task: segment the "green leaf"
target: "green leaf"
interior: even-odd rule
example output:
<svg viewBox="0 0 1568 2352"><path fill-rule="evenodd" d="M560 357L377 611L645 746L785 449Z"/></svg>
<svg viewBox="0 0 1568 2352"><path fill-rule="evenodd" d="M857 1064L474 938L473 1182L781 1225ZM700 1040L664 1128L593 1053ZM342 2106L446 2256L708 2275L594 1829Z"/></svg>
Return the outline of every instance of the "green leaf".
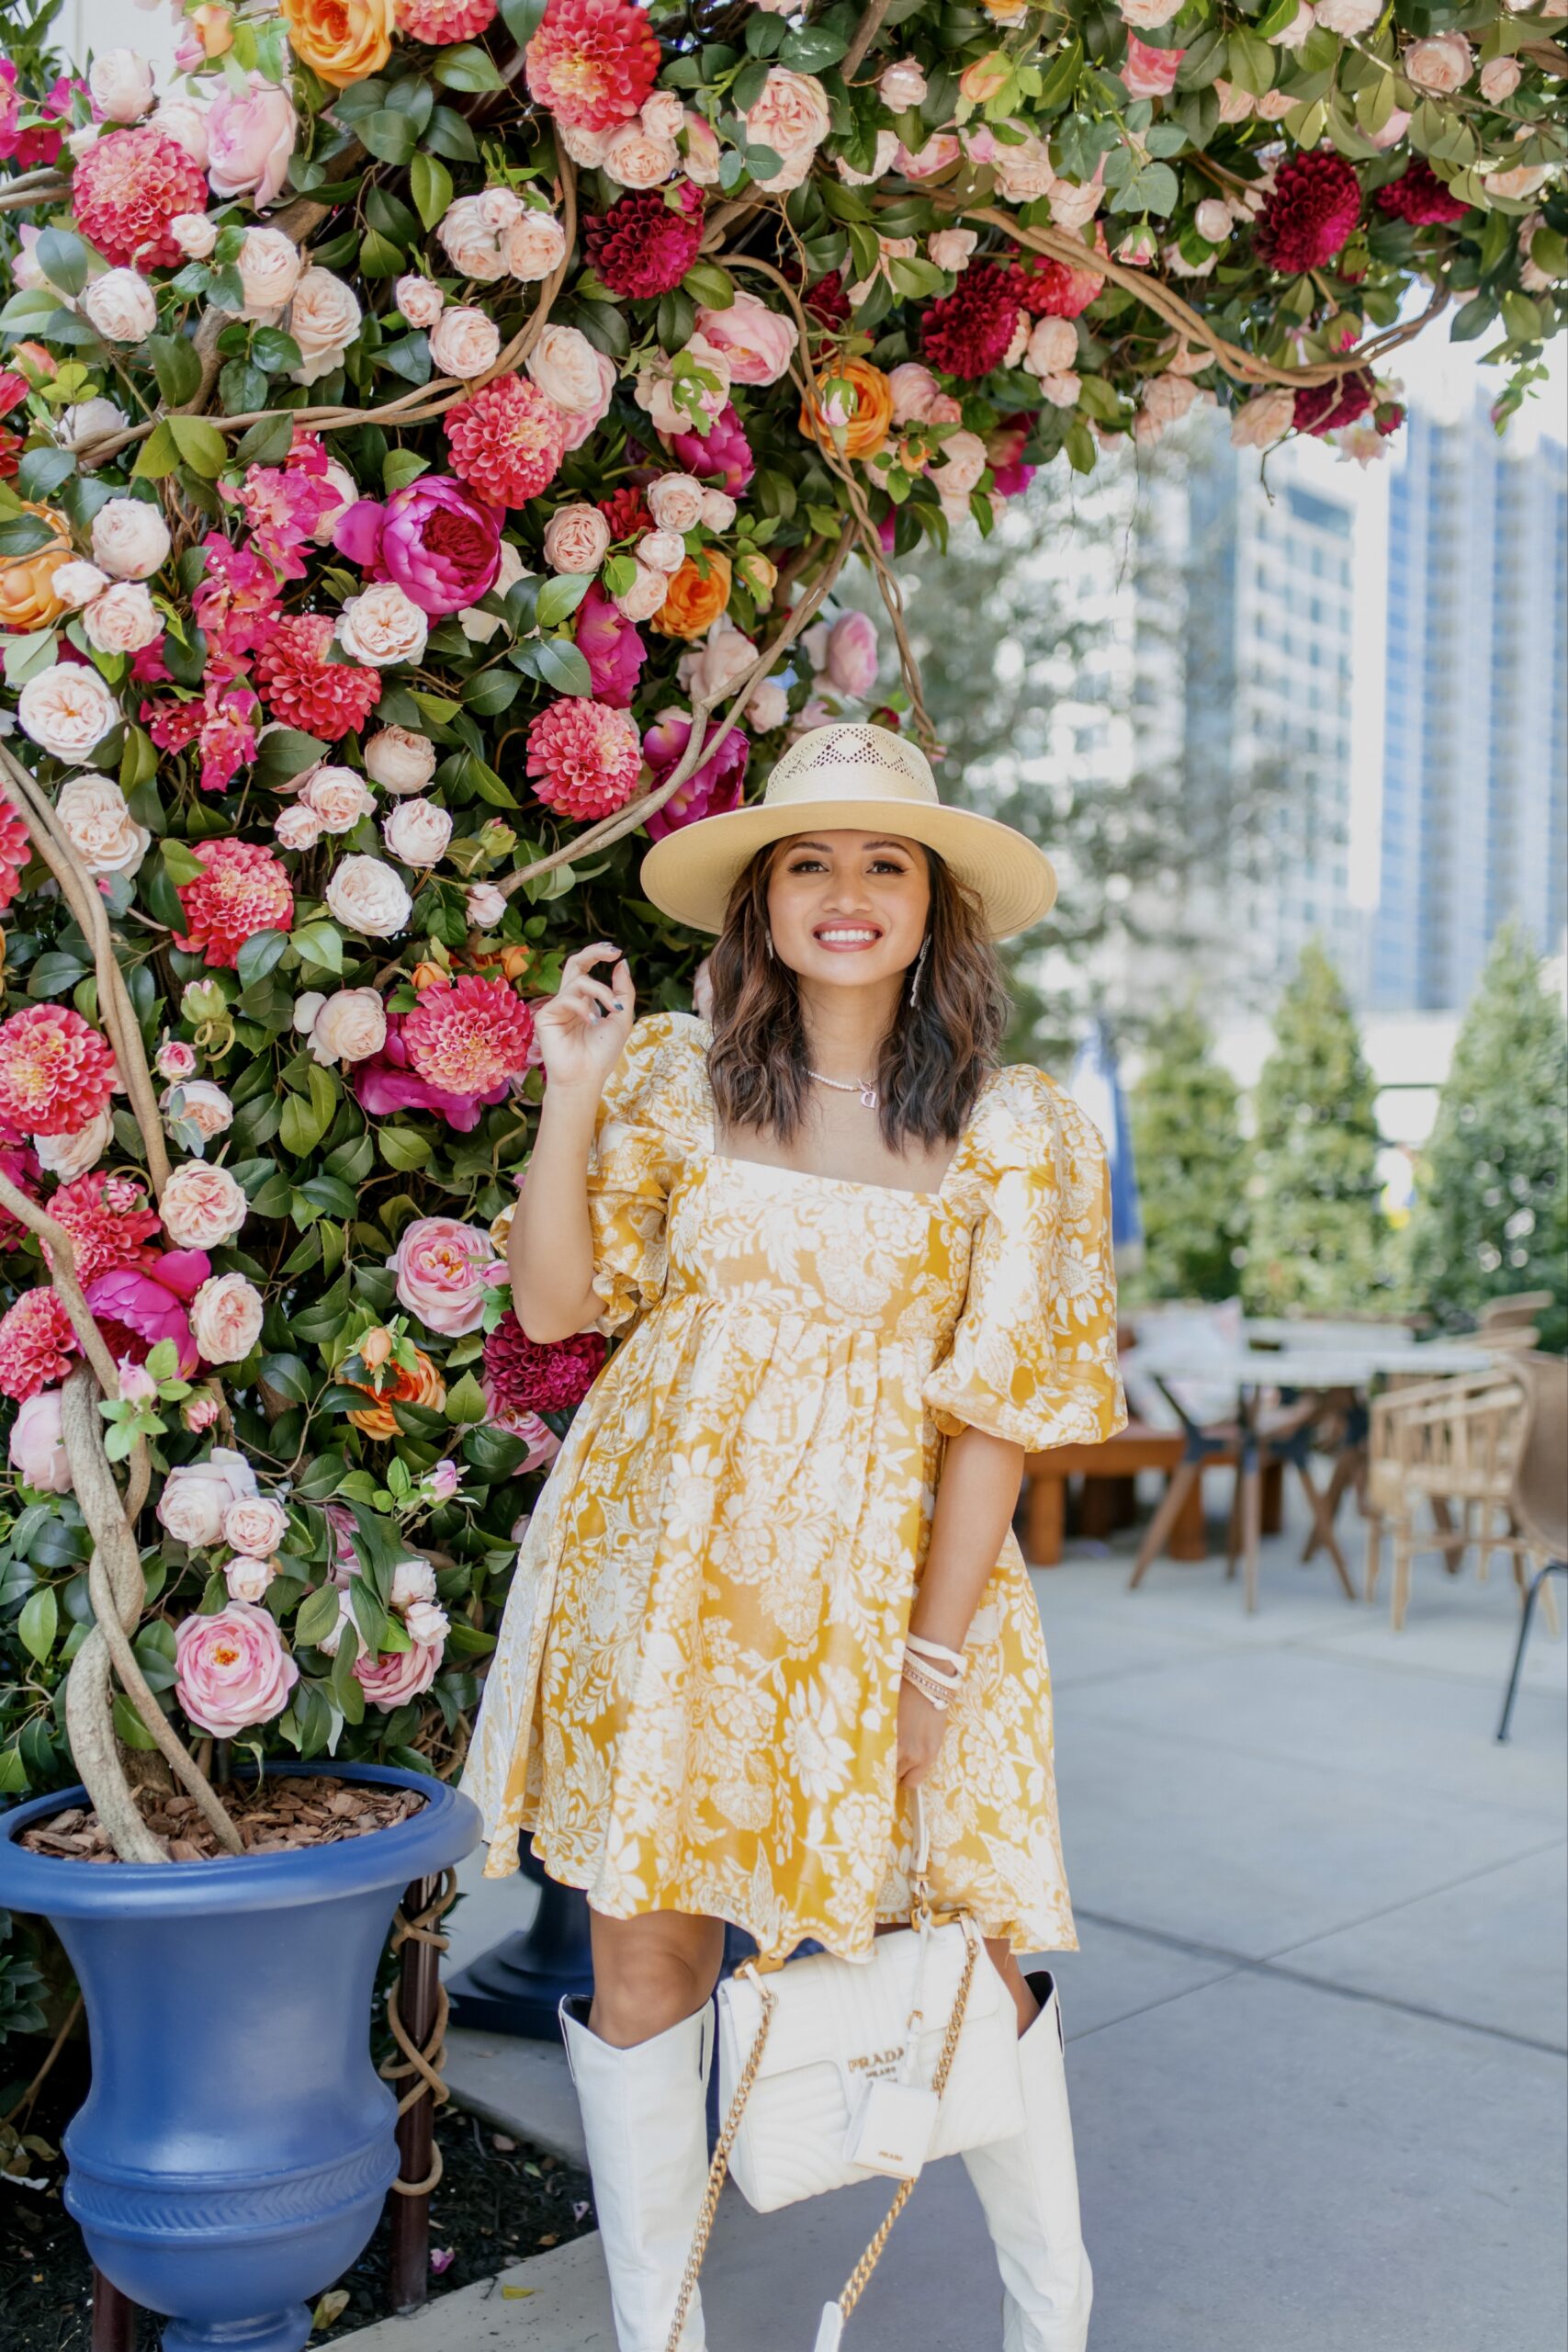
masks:
<svg viewBox="0 0 1568 2352"><path fill-rule="evenodd" d="M525 47L542 20L547 0L500 0L500 15L519 47Z"/></svg>
<svg viewBox="0 0 1568 2352"><path fill-rule="evenodd" d="M453 161L476 164L479 159L478 146L465 119L453 108L436 106L423 132L423 143L425 147Z"/></svg>
<svg viewBox="0 0 1568 2352"><path fill-rule="evenodd" d="M1300 13L1300 0L1272 0L1255 28L1258 38L1270 41L1295 21Z"/></svg>
<svg viewBox="0 0 1568 2352"><path fill-rule="evenodd" d="M536 649L537 673L542 680L560 694L570 695L586 695L592 693L592 679L587 661L576 646L558 639L547 639Z"/></svg>
<svg viewBox="0 0 1568 2352"><path fill-rule="evenodd" d="M448 1421L474 1426L483 1425L488 1417L488 1409L482 1387L471 1373L465 1373L457 1384L447 1391L445 1411Z"/></svg>
<svg viewBox="0 0 1568 2352"><path fill-rule="evenodd" d="M359 256L361 271L368 277L388 277L398 274L404 268L404 256L400 247L373 230L367 232L361 243Z"/></svg>
<svg viewBox="0 0 1568 2352"><path fill-rule="evenodd" d="M331 922L320 921L303 926L289 934L289 944L305 961L334 975L341 975L344 968L344 942L341 934Z"/></svg>
<svg viewBox="0 0 1568 2352"><path fill-rule="evenodd" d="M304 1360L292 1353L276 1353L264 1356L258 1369L258 1376L272 1388L293 1403L306 1403L312 1394L316 1382Z"/></svg>
<svg viewBox="0 0 1568 2352"><path fill-rule="evenodd" d="M422 148L413 157L410 172L410 189L421 220L427 231L433 230L445 215L452 201L454 190L451 175L440 159Z"/></svg>
<svg viewBox="0 0 1568 2352"><path fill-rule="evenodd" d="M194 397L201 379L201 360L191 339L183 335L159 334L149 337L145 348L152 358L161 395L170 406L182 404Z"/></svg>
<svg viewBox="0 0 1568 2352"><path fill-rule="evenodd" d="M49 227L37 239L33 255L34 263L53 288L73 298L80 294L86 283L93 257L91 250L80 235L69 231Z"/></svg>
<svg viewBox="0 0 1568 2352"><path fill-rule="evenodd" d="M298 729L283 729L267 734L260 745L255 764L256 782L274 788L290 782L322 761L329 748L326 743Z"/></svg>
<svg viewBox="0 0 1568 2352"><path fill-rule="evenodd" d="M172 839L166 839L160 843L161 857L170 878L178 887L197 879L205 869L202 862L185 842Z"/></svg>
<svg viewBox="0 0 1568 2352"><path fill-rule="evenodd" d="M254 933L242 944L237 953L236 969L243 987L247 989L271 972L279 961L288 944L288 935L280 930L267 929ZM163 852L167 860L172 844L164 843Z"/></svg>
<svg viewBox="0 0 1568 2352"><path fill-rule="evenodd" d="M337 1586L329 1584L311 1591L300 1604L294 1620L294 1637L297 1644L305 1646L314 1646L330 1634L338 1622L340 1614Z"/></svg>
<svg viewBox="0 0 1568 2352"><path fill-rule="evenodd" d="M727 270L713 262L700 261L691 265L681 283L699 304L710 309L724 310L732 306L735 299L735 282Z"/></svg>
<svg viewBox="0 0 1568 2352"><path fill-rule="evenodd" d="M279 1128L279 1138L285 1149L297 1158L302 1158L314 1150L330 1122L318 1117L313 1105L297 1094L289 1093L284 1098Z"/></svg>
<svg viewBox="0 0 1568 2352"><path fill-rule="evenodd" d="M149 1752L154 1749L156 1743L142 1723L140 1714L123 1694L116 1694L113 1704L113 1718L116 1734L124 1746L141 1752Z"/></svg>
<svg viewBox="0 0 1568 2352"><path fill-rule="evenodd" d="M159 420L149 438L142 443L131 469L132 479L161 479L174 472L179 462L179 452L173 436L169 420Z"/></svg>
<svg viewBox="0 0 1568 2352"><path fill-rule="evenodd" d="M549 579L539 590L536 607L537 625L543 629L555 629L573 613L582 602L592 583L592 574L565 574Z"/></svg>
<svg viewBox="0 0 1568 2352"><path fill-rule="evenodd" d="M205 418L175 414L164 419L181 458L200 478L213 480L221 472L227 458L227 446L221 434Z"/></svg>
<svg viewBox="0 0 1568 2352"><path fill-rule="evenodd" d="M18 1637L34 1659L42 1664L49 1657L57 1634L59 1612L55 1588L51 1585L40 1585L34 1590L21 1610L17 1623Z"/></svg>
<svg viewBox="0 0 1568 2352"><path fill-rule="evenodd" d="M291 446L294 428L291 414L282 411L276 416L263 419L247 430L234 447L233 461L237 466L261 465L270 466L278 464L286 458Z"/></svg>
<svg viewBox="0 0 1568 2352"><path fill-rule="evenodd" d="M270 374L283 373L301 367L303 356L295 339L278 328L264 326L256 330L251 344L251 358L257 368Z"/></svg>
<svg viewBox="0 0 1568 2352"><path fill-rule="evenodd" d="M374 1130L377 1148L385 1164L396 1170L411 1170L424 1166L432 1157L433 1145L427 1137L416 1130L406 1126L382 1122Z"/></svg>
<svg viewBox="0 0 1568 2352"><path fill-rule="evenodd" d="M31 500L46 500L76 472L76 458L71 451L39 447L28 451L20 459L17 469L16 487L20 497ZM47 543L48 528L36 518L29 518L44 530L46 538L38 544Z"/></svg>
<svg viewBox="0 0 1568 2352"><path fill-rule="evenodd" d="M355 133L369 153L380 160L400 165L410 163L419 145L419 131L408 114L393 108L380 108L355 121Z"/></svg>
<svg viewBox="0 0 1568 2352"><path fill-rule="evenodd" d="M780 62L797 72L816 74L837 63L844 55L849 45L847 35L823 26L804 28L790 34L779 51Z"/></svg>
<svg viewBox="0 0 1568 2352"><path fill-rule="evenodd" d="M485 51L474 43L464 43L442 49L432 68L434 80L445 86L466 94L502 90L506 86L503 78Z"/></svg>
<svg viewBox="0 0 1568 2352"><path fill-rule="evenodd" d="M34 999L45 999L64 994L88 975L90 967L67 952L51 950L40 955L28 972L28 995Z"/></svg>

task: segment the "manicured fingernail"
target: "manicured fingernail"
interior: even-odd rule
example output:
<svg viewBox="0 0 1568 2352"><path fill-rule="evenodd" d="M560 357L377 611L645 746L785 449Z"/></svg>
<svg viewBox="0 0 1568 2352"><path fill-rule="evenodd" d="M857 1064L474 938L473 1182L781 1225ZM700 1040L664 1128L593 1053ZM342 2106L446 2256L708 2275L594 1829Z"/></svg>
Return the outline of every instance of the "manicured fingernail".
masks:
<svg viewBox="0 0 1568 2352"><path fill-rule="evenodd" d="M614 1000L615 1009L624 1009L623 1002L621 1000Z"/></svg>

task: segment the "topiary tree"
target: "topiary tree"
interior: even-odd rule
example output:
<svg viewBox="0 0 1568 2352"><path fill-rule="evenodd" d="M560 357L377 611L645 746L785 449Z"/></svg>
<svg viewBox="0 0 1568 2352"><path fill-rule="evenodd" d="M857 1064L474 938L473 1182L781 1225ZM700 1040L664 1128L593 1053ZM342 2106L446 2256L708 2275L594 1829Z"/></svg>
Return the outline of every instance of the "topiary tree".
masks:
<svg viewBox="0 0 1568 2352"><path fill-rule="evenodd" d="M1248 1229L1247 1181L1250 1153L1240 1128L1238 1088L1213 1056L1212 1035L1192 1003L1174 1008L1161 1022L1154 1046L1132 1094L1130 1107L1145 1233L1144 1264L1134 1292L1149 1298L1217 1300L1235 1295Z"/></svg>
<svg viewBox="0 0 1568 2352"><path fill-rule="evenodd" d="M1256 1168L1249 1251L1243 1279L1243 1299L1255 1313L1346 1314L1372 1308L1390 1283L1377 1160L1380 1148L1373 1080L1361 1050L1357 1023L1339 976L1321 945L1312 941L1280 1001L1275 1018L1275 1046L1261 1074L1254 1097Z"/></svg>
<svg viewBox="0 0 1568 2352"><path fill-rule="evenodd" d="M1568 1104L1568 1029L1561 1003L1542 986L1538 955L1523 927L1510 922L1498 933L1465 1016L1424 1159L1409 1236L1409 1272L1415 1296L1446 1328L1472 1325L1488 1300L1511 1292L1543 1289L1552 1294L1554 1305L1538 1318L1542 1346L1559 1351L1568 1345L1568 1181L1564 1140Z"/></svg>

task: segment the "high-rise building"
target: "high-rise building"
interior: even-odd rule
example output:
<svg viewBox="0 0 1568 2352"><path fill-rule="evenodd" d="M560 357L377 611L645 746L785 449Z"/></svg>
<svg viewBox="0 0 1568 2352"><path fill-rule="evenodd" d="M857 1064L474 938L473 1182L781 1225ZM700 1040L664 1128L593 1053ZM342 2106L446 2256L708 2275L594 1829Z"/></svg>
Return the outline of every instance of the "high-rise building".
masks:
<svg viewBox="0 0 1568 2352"><path fill-rule="evenodd" d="M1408 418L1404 461L1390 486L1386 700L1379 901L1371 946L1371 1001L1381 1010L1439 1010L1462 1005L1472 991L1495 930L1510 917L1521 920L1544 956L1561 951L1568 902L1568 452L1544 439L1533 447L1496 435L1483 403L1452 424L1416 411Z"/></svg>

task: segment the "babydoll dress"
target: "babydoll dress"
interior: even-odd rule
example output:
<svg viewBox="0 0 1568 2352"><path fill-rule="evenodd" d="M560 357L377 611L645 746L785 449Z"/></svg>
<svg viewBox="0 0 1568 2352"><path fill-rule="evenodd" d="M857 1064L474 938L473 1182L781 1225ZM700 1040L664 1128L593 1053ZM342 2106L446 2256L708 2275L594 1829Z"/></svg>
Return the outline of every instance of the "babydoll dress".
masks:
<svg viewBox="0 0 1568 2352"><path fill-rule="evenodd" d="M483 1812L490 1877L514 1870L523 1831L546 1871L615 1918L668 1908L734 1921L776 1959L809 1937L844 1958L865 1958L876 1923L908 1917L912 1819L895 1771L903 1645L927 1547L944 1442L970 1424L1033 1450L1111 1436L1127 1419L1117 1366L1107 1165L1098 1130L1050 1080L1025 1065L990 1072L939 1190L912 1193L718 1155L706 1059L710 1025L692 1013L660 1012L637 1020L599 1104L587 1176L600 1331L619 1341L577 1412L526 1526L462 1785ZM971 1623L967 1672L925 1788L934 1898L968 1906L982 1932L1021 1951L1076 1949L1054 1793L1051 1685L1038 1608L1010 1530Z"/></svg>

